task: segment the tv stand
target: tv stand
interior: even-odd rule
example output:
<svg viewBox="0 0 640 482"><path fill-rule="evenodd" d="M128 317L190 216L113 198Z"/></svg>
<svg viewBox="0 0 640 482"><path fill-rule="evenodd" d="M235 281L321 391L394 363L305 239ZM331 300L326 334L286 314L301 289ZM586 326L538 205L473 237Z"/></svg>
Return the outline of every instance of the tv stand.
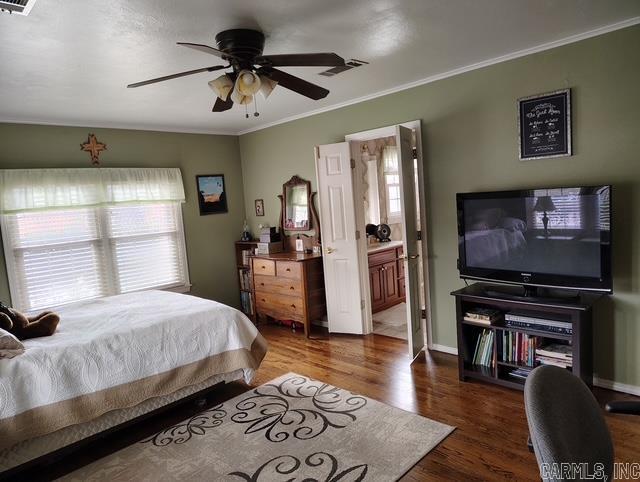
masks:
<svg viewBox="0 0 640 482"><path fill-rule="evenodd" d="M591 388L593 379L592 307L604 295L593 293L581 293L567 297L563 294L548 293L543 297L531 292L523 293L522 287L481 283L475 283L451 293L456 299L456 321L457 327L459 380L476 379L520 390L524 388L525 378L517 378L511 373L523 367L531 367L525 363L505 360L501 348L507 336L526 338L534 338L534 342L543 345L554 343L570 345L572 357L570 370ZM518 327L505 323L504 315L509 312L536 318L571 322L571 333L560 333L541 329ZM465 320L465 314L475 308L491 308L499 311L501 316L488 326L475 321ZM474 362L474 355L479 339L484 334L491 334L493 341L489 348L490 362L486 366Z"/></svg>

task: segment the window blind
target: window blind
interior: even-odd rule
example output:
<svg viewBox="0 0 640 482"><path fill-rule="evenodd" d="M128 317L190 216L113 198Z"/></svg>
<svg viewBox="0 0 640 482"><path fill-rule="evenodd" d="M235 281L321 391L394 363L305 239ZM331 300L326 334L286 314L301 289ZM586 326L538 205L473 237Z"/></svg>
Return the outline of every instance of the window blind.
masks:
<svg viewBox="0 0 640 482"><path fill-rule="evenodd" d="M97 297L151 288L185 287L189 284L180 203L146 203L141 204L27 212L4 215L2 225L13 305L25 311L33 311Z"/></svg>
<svg viewBox="0 0 640 482"><path fill-rule="evenodd" d="M96 210L92 209L43 212L26 212L5 217L4 242L8 246L6 259L12 291L13 304L23 309L33 310L106 295L109 291L104 263L104 253Z"/></svg>
<svg viewBox="0 0 640 482"><path fill-rule="evenodd" d="M120 292L127 292L155 287L185 284L186 261L183 256L184 250L180 243L182 236L179 227L180 212L179 205L161 204L157 205L123 206L108 208L108 222L110 230L110 242L117 273L117 278Z"/></svg>

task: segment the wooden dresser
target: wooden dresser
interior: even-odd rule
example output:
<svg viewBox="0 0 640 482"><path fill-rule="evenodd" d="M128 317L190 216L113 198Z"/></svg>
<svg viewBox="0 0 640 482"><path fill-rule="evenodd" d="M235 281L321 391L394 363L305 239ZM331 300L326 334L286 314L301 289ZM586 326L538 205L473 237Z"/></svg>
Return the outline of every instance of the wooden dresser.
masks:
<svg viewBox="0 0 640 482"><path fill-rule="evenodd" d="M307 254L292 252L286 252L267 255L252 255L251 260L256 317L270 317L277 320L292 320L303 324L305 336L309 337L312 320L321 319L326 313L326 306L322 258L321 254Z"/></svg>

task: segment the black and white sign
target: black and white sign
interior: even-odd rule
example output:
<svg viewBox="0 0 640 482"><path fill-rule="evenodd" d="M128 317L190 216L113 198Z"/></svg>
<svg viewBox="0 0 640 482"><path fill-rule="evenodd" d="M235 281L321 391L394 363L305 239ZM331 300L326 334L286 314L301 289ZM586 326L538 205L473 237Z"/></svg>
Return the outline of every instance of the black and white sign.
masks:
<svg viewBox="0 0 640 482"><path fill-rule="evenodd" d="M520 160L537 159L542 158L568 156L572 155L571 138L571 109L570 88L549 93L518 99L519 113Z"/></svg>

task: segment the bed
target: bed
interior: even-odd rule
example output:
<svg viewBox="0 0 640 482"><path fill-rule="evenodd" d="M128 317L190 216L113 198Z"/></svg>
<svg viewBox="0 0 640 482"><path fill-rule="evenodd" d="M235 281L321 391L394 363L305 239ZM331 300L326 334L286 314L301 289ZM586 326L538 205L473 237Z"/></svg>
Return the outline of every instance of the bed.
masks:
<svg viewBox="0 0 640 482"><path fill-rule="evenodd" d="M0 359L0 472L115 426L218 383L241 379L249 384L266 353L266 343L250 320L236 309L213 301L182 294L156 290L113 296L69 305L58 310L62 320L54 336L25 341L26 353L12 359Z"/></svg>

